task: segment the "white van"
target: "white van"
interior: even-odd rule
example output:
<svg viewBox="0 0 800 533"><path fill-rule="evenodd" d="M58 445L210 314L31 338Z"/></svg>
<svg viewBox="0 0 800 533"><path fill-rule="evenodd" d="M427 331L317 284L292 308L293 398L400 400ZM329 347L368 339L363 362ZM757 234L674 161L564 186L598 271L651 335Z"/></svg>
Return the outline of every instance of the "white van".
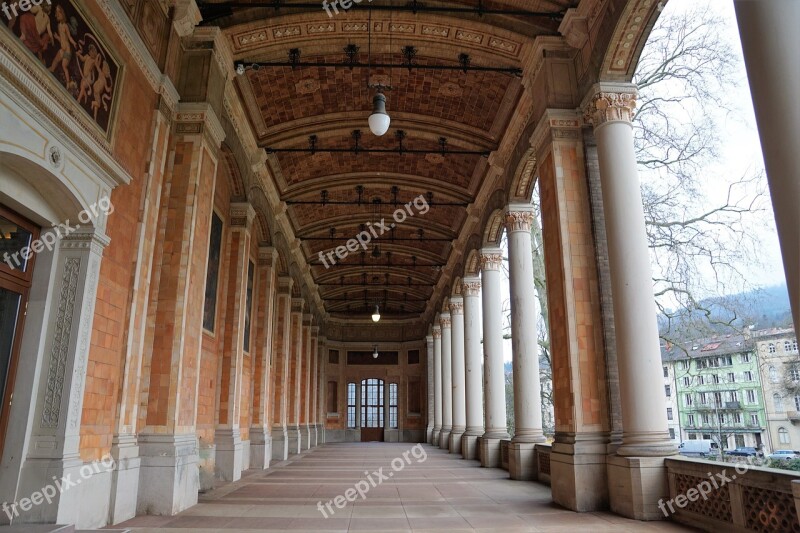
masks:
<svg viewBox="0 0 800 533"><path fill-rule="evenodd" d="M679 454L687 456L704 457L711 455L716 455L718 446L711 440L689 440L681 443L678 447Z"/></svg>

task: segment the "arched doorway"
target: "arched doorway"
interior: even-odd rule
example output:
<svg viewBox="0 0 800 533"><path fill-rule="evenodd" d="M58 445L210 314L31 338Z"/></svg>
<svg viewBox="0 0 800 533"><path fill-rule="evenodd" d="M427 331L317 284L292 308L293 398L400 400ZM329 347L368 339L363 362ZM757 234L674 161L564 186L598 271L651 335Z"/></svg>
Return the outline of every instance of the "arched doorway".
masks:
<svg viewBox="0 0 800 533"><path fill-rule="evenodd" d="M384 442L385 415L385 406L384 402L385 386L384 380L373 378L370 378L361 380L361 442Z"/></svg>

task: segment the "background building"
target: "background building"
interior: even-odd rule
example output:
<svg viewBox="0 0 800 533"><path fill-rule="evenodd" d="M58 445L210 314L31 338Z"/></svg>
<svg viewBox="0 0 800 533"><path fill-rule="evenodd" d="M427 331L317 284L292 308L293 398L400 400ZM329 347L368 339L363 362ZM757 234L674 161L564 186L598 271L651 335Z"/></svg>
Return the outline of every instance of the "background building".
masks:
<svg viewBox="0 0 800 533"><path fill-rule="evenodd" d="M794 328L762 330L754 333L754 339L758 355L760 375L765 401L768 438L771 449L797 449L800 445L800 357Z"/></svg>
<svg viewBox="0 0 800 533"><path fill-rule="evenodd" d="M765 444L766 419L757 358L752 340L744 335L729 336L697 340L682 346L668 345L662 351L662 359L674 374L677 398L675 403L679 412L681 440L712 439L726 450L741 446L760 447Z"/></svg>

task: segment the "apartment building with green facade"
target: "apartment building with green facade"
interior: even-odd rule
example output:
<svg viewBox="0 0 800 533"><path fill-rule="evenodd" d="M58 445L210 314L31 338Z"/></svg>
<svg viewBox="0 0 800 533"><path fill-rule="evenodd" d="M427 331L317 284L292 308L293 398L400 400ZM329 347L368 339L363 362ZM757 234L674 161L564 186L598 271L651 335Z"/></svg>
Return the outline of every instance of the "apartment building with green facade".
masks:
<svg viewBox="0 0 800 533"><path fill-rule="evenodd" d="M683 345L662 345L662 362L674 379L675 396L672 406L680 427L680 440L711 439L727 451L740 446L750 446L767 450L765 406L757 353L755 343L746 335L731 335L692 341Z"/></svg>

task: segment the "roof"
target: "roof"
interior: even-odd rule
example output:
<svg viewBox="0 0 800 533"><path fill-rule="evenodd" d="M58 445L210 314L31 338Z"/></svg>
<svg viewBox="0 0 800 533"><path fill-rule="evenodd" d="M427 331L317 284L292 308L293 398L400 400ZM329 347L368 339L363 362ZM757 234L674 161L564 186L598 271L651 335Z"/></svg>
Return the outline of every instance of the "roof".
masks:
<svg viewBox="0 0 800 533"><path fill-rule="evenodd" d="M672 361L701 358L714 356L748 352L753 350L755 346L753 339L743 334L719 336L690 340L676 344L668 343L661 346L662 361Z"/></svg>

